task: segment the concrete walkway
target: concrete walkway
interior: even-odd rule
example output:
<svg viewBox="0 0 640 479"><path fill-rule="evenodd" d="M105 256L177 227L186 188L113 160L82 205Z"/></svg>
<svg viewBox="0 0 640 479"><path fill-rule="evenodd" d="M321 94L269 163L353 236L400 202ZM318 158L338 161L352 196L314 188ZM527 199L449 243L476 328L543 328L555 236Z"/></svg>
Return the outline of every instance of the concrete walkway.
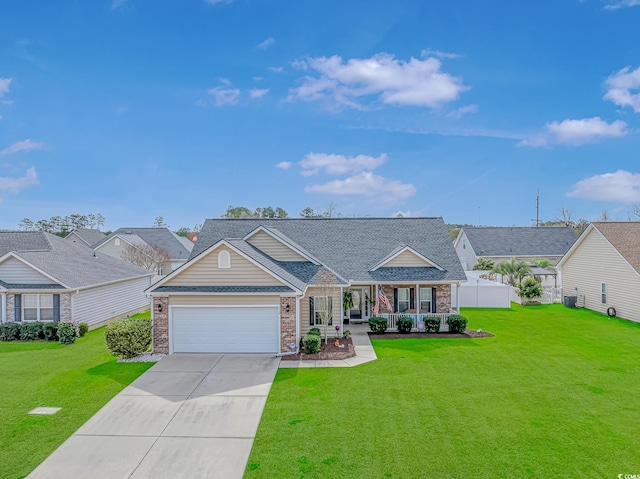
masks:
<svg viewBox="0 0 640 479"><path fill-rule="evenodd" d="M366 324L350 324L344 328L349 329L351 333L356 355L355 357L342 360L307 360L291 361L285 360L280 362L280 368L308 368L347 367L351 367L377 360L376 354L373 348L368 333L370 327Z"/></svg>
<svg viewBox="0 0 640 479"><path fill-rule="evenodd" d="M186 478L242 478L267 397L281 359L269 355L215 354L175 354L166 357L117 395L27 477L34 479L86 478L96 479Z"/></svg>

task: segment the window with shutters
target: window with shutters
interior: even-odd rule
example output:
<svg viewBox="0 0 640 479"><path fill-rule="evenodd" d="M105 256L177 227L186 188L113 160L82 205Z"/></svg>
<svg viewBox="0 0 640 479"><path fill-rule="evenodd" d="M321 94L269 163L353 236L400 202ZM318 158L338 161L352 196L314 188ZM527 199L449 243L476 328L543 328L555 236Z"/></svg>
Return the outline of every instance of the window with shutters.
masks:
<svg viewBox="0 0 640 479"><path fill-rule="evenodd" d="M410 288L397 288L397 300L398 312L401 313L407 312L411 307L411 301Z"/></svg>
<svg viewBox="0 0 640 479"><path fill-rule="evenodd" d="M331 298L326 296L315 296L313 303L314 313L314 317L315 325L322 325L325 318L329 318L329 323L331 320Z"/></svg>
<svg viewBox="0 0 640 479"><path fill-rule="evenodd" d="M22 321L54 321L54 294L24 294L22 297Z"/></svg>
<svg viewBox="0 0 640 479"><path fill-rule="evenodd" d="M433 297L432 288L420 288L420 309L421 313L428 312L428 313L432 312L432 299Z"/></svg>

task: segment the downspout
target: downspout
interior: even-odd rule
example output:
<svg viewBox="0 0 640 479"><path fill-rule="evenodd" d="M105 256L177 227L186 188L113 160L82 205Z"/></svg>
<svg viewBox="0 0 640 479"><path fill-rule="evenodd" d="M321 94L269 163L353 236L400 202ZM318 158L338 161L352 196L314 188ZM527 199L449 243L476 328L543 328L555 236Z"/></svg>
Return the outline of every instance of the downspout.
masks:
<svg viewBox="0 0 640 479"><path fill-rule="evenodd" d="M70 314L71 317L70 318L71 321L74 321L75 314L74 313L74 298L80 291L78 288L75 292L71 293L70 302L71 309Z"/></svg>

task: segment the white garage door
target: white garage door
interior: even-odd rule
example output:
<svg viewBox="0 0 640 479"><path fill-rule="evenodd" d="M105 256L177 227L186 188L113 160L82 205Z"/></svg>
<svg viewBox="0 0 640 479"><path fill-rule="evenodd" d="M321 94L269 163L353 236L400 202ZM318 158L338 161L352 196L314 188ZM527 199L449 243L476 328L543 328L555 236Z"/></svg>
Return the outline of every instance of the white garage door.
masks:
<svg viewBox="0 0 640 479"><path fill-rule="evenodd" d="M215 352L278 353L279 322L278 307L173 307L172 312L172 332L173 352Z"/></svg>

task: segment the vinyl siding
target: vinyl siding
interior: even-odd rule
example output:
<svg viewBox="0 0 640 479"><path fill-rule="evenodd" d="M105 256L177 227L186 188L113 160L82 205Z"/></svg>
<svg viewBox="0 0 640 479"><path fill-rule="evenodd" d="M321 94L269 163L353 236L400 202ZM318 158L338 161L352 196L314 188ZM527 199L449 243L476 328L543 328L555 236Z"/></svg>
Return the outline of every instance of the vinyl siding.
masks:
<svg viewBox="0 0 640 479"><path fill-rule="evenodd" d="M102 244L96 251L115 258L122 259L122 254L128 244L124 240L120 239L120 245L118 246L115 245L115 241L116 237L112 237L110 240Z"/></svg>
<svg viewBox="0 0 640 479"><path fill-rule="evenodd" d="M259 231L259 232L250 237L247 241L254 246L269 256L278 261L287 261L291 262L308 261L308 260L268 234L263 231Z"/></svg>
<svg viewBox="0 0 640 479"><path fill-rule="evenodd" d="M302 335L306 334L312 326L310 324L310 302L308 298L322 295L321 289L309 287L307 290L306 296L300 300L300 331ZM342 324L341 310L342 304L342 300L339 288L334 288L332 296L332 313L333 323L327 337L334 337L335 333L334 327L338 324ZM322 326L318 326L323 331Z"/></svg>
<svg viewBox="0 0 640 479"><path fill-rule="evenodd" d="M169 306L190 306L199 305L203 306L210 305L277 305L281 304L279 295L181 295L171 295L169 298Z"/></svg>
<svg viewBox="0 0 640 479"><path fill-rule="evenodd" d="M473 249L469 242L464 233L460 236L460 240L455 248L462 265L465 270L472 270L473 266L477 263L477 258ZM463 245L466 241L466 248L463 249ZM463 257L465 259L463 262Z"/></svg>
<svg viewBox="0 0 640 479"><path fill-rule="evenodd" d="M607 308L611 306L615 308L619 317L635 321L640 321L640 277L603 236L596 230L592 230L588 234L567 259L562 267L563 295L584 295L586 308L606 314ZM601 304L601 282L607 283L607 304Z"/></svg>
<svg viewBox="0 0 640 479"><path fill-rule="evenodd" d="M387 267L421 267L428 266L432 267L434 265L419 257L410 251L405 251L400 254L382 266Z"/></svg>
<svg viewBox="0 0 640 479"><path fill-rule="evenodd" d="M58 284L49 278L16 258L11 257L0 264L0 280L1 280L7 283L22 284Z"/></svg>
<svg viewBox="0 0 640 479"><path fill-rule="evenodd" d="M74 232L73 231L70 235L65 238L68 241L73 243L80 244L88 247L87 243Z"/></svg>
<svg viewBox="0 0 640 479"><path fill-rule="evenodd" d="M143 291L150 286L150 279L146 277L83 290L72 298L72 319L77 322L85 322L91 327L108 320L134 311L138 309L150 306L150 301Z"/></svg>
<svg viewBox="0 0 640 479"><path fill-rule="evenodd" d="M186 266L184 270L179 273L163 285L169 286L283 286L282 282L278 280L247 259L222 244L214 250L208 253L201 259ZM217 269L218 253L223 250L229 251L231 258L231 269Z"/></svg>

